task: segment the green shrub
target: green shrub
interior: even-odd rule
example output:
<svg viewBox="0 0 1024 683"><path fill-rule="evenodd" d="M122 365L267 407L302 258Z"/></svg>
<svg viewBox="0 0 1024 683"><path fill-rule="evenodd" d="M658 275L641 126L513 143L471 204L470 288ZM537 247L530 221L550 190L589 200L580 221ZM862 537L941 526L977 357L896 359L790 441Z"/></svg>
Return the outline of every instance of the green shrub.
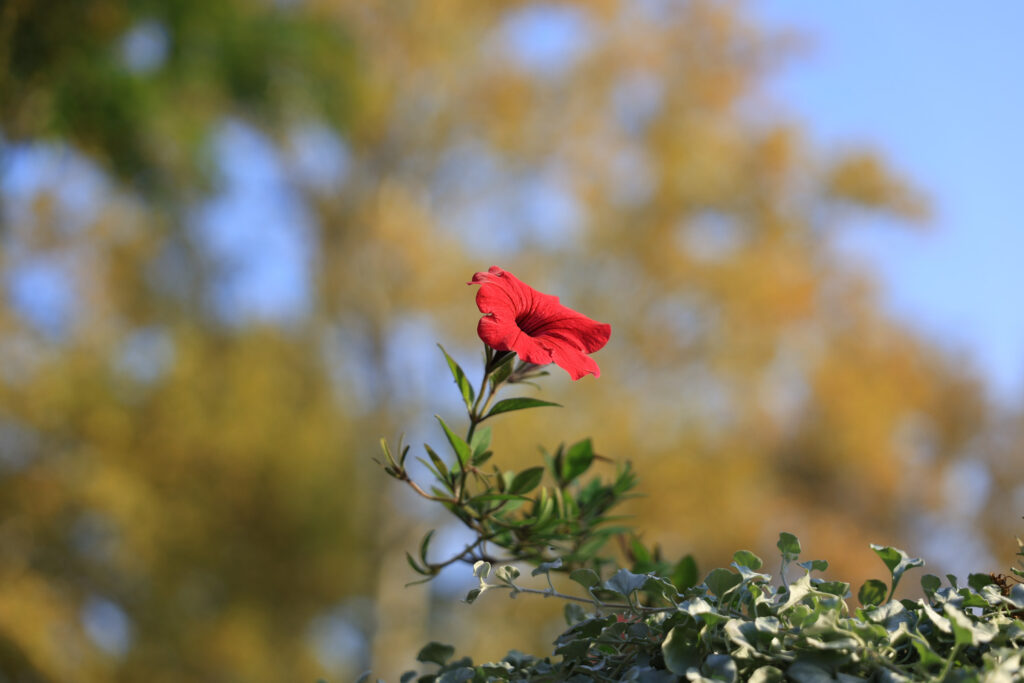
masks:
<svg viewBox="0 0 1024 683"><path fill-rule="evenodd" d="M781 557L778 581L764 570L764 560L747 550L737 551L729 568L715 568L700 579L692 556L670 563L609 513L633 491L636 481L629 464L621 465L610 481L588 476L596 457L590 439L545 452L543 464L512 473L491 464L491 432L484 422L514 411L556 405L530 397L496 398L500 390L547 375L538 365L516 357L515 349L484 348L484 374L477 390L453 358L441 348L467 410L469 426L464 438L438 416L452 457L444 458L429 444L420 460L435 480L425 489L407 472L408 445L393 450L382 440L385 472L443 507L476 536L460 553L438 562L427 560L432 531L421 541L417 555L407 554L411 568L428 582L449 564L469 563L479 584L466 595L471 604L485 593L536 594L564 599L567 628L555 641L553 656L539 658L513 650L501 661L478 665L467 657L456 658L453 647L432 641L417 656L435 672L407 672L400 680L445 683L500 681L736 681L816 683L820 681L1023 681L1024 673L1024 571L1013 567L1011 575L971 574L964 586L955 577L926 574L920 579L924 599L894 600L895 590L907 571L925 563L895 548L871 545L888 570L888 581L869 580L857 590L859 607L850 609L851 584L815 577L829 566L825 560L800 561L801 544L793 534L781 533L777 544ZM612 537L625 538L631 569L621 568L605 549ZM563 574L580 588L573 596L556 590L551 574ZM522 577L520 567L532 568L529 579Z"/></svg>

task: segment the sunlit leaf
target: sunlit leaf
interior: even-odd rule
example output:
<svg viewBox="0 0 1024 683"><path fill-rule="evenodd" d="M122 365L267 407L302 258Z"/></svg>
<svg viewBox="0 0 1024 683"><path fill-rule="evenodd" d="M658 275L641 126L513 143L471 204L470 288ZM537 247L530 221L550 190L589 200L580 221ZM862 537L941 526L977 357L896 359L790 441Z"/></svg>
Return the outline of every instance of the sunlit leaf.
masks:
<svg viewBox="0 0 1024 683"><path fill-rule="evenodd" d="M463 438L454 433L439 415L435 415L435 417L441 425L450 444L458 459L459 464L464 468L470 460L471 455L470 448Z"/></svg>
<svg viewBox="0 0 1024 683"><path fill-rule="evenodd" d="M509 565L504 565L495 570L494 576L501 582L511 585L520 574L519 570L515 566Z"/></svg>
<svg viewBox="0 0 1024 683"><path fill-rule="evenodd" d="M475 396L475 392L461 367L454 361L441 344L438 344L438 348L442 351L454 380L463 398L467 410L471 410Z"/></svg>
<svg viewBox="0 0 1024 683"><path fill-rule="evenodd" d="M764 564L762 560L758 556L751 552L746 550L740 550L733 554L733 560L736 564L750 569L756 571L762 568Z"/></svg>
<svg viewBox="0 0 1024 683"><path fill-rule="evenodd" d="M890 570L892 577L892 585L891 592L894 592L897 585L905 572L910 569L923 566L925 564L923 560L919 558L911 558L904 551L892 547L872 544L870 546Z"/></svg>
<svg viewBox="0 0 1024 683"><path fill-rule="evenodd" d="M482 426L474 432L473 436L469 445L472 455L472 461L474 465L479 465L487 459L483 457L490 445L492 436L492 432L490 426Z"/></svg>
<svg viewBox="0 0 1024 683"><path fill-rule="evenodd" d="M530 492L540 484L544 474L544 468L539 466L524 470L516 475L512 481L508 489L509 493L521 495Z"/></svg>
<svg viewBox="0 0 1024 683"><path fill-rule="evenodd" d="M536 407L561 407L560 404L543 400L525 397L517 397L502 400L497 402L488 413L486 417L492 417L499 414Z"/></svg>
<svg viewBox="0 0 1024 683"><path fill-rule="evenodd" d="M585 439L571 445L567 450L563 459L561 471L559 475L560 480L564 483L570 482L585 472L590 466L594 458L591 439Z"/></svg>

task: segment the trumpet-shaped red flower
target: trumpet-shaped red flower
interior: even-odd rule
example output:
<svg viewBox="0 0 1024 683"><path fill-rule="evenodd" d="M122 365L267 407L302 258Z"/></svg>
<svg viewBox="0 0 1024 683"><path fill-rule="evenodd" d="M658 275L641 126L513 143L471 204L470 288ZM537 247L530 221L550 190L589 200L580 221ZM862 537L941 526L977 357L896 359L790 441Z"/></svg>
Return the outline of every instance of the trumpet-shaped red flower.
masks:
<svg viewBox="0 0 1024 683"><path fill-rule="evenodd" d="M588 355L602 348L610 338L611 325L597 322L560 304L558 297L539 292L525 284L510 273L492 265L488 271L475 273L470 284L481 284L476 296L476 302L480 311L485 314L478 323L478 334L487 345L498 351L513 351L524 361L538 365L545 365L553 362L568 372L574 381L589 373L597 377L601 374L597 363Z"/></svg>

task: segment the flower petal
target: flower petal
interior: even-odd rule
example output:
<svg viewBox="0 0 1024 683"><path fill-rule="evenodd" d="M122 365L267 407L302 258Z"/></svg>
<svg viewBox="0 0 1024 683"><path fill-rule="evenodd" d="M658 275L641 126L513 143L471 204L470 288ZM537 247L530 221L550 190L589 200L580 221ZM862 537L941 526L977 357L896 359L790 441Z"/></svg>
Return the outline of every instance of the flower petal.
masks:
<svg viewBox="0 0 1024 683"><path fill-rule="evenodd" d="M567 371L574 380L589 373L599 377L600 371L595 361L587 356L603 347L610 337L610 325L599 323L560 304L557 297L539 292L497 266L492 266L488 271L475 273L470 284L482 285L476 296L477 306L484 315L478 324L478 334L484 342L496 350L516 352L522 360L540 365L554 362Z"/></svg>

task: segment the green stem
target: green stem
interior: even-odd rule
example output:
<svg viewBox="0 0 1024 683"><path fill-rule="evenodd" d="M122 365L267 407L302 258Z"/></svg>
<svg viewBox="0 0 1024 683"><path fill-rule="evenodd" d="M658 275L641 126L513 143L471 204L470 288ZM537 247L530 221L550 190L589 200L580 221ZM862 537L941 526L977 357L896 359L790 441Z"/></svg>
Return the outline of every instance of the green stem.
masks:
<svg viewBox="0 0 1024 683"><path fill-rule="evenodd" d="M493 355L488 347L487 352L488 361L485 365L484 372L478 392L469 413L470 424L467 432L466 441L470 442L475 432L477 425L484 421L493 400L496 395L501 383L497 383L491 386L489 380L494 371L503 364L505 359L510 352L500 352Z"/></svg>
<svg viewBox="0 0 1024 683"><path fill-rule="evenodd" d="M490 373L485 371L481 383L477 396L469 413L469 418L470 422L466 437L466 444L471 443L477 425L482 421L480 417L480 403L484 395L487 390Z"/></svg>
<svg viewBox="0 0 1024 683"><path fill-rule="evenodd" d="M957 655L962 646L963 645L957 644L952 650L949 657L946 662L945 666L939 680L946 681L951 671Z"/></svg>
<svg viewBox="0 0 1024 683"><path fill-rule="evenodd" d="M469 413L469 425L465 439L467 444L471 444L477 425L482 421L480 404L486 392L488 396L484 404L483 411L487 410L496 387L490 387L488 381L492 372L493 357L490 348L485 348L487 360L479 389ZM463 503L462 499L465 494L469 471L468 466L463 466L458 493L459 504Z"/></svg>
<svg viewBox="0 0 1024 683"><path fill-rule="evenodd" d="M464 558L473 552L477 547L481 547L495 535L492 533L490 534L482 535L474 542L466 546L463 551L443 562L430 564L429 567L435 570L439 570L456 562Z"/></svg>
<svg viewBox="0 0 1024 683"><path fill-rule="evenodd" d="M640 612L650 614L675 612L678 609L674 607L650 607L639 605L612 603L595 602L595 600L564 594L557 591L533 589L518 586L514 586L515 591L519 593L530 593L548 597L554 597L566 600L594 605L601 609ZM496 587L505 587L514 588L508 586L493 586Z"/></svg>

